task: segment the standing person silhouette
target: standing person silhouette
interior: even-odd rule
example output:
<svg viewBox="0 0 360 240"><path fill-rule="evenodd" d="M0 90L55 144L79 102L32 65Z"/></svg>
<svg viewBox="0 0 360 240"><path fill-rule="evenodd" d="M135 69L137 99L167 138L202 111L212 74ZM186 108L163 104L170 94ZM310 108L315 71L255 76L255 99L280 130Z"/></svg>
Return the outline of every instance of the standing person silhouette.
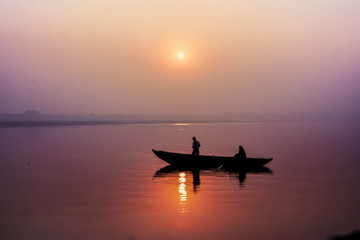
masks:
<svg viewBox="0 0 360 240"><path fill-rule="evenodd" d="M192 138L193 142L192 146L193 150L192 155L199 155L200 142L196 140L196 137L194 137Z"/></svg>

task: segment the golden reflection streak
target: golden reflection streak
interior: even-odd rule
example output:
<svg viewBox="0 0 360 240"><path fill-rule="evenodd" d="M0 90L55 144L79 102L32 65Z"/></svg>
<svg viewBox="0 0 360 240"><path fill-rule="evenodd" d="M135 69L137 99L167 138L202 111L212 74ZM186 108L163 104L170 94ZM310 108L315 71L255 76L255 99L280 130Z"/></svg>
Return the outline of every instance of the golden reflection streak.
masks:
<svg viewBox="0 0 360 240"><path fill-rule="evenodd" d="M170 125L177 126L184 126L193 125L190 123L175 123Z"/></svg>
<svg viewBox="0 0 360 240"><path fill-rule="evenodd" d="M179 180L178 180L180 184L179 185L180 200L181 204L187 200L186 182L186 174L184 172L180 172L179 175Z"/></svg>

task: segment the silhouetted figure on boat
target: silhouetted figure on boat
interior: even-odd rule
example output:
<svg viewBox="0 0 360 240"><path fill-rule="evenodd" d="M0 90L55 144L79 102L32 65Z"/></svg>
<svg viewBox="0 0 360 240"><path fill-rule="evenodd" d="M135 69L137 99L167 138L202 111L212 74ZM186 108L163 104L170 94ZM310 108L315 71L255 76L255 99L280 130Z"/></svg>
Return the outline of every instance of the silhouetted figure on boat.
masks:
<svg viewBox="0 0 360 240"><path fill-rule="evenodd" d="M192 146L193 150L192 155L199 155L200 142L196 140L196 137L194 137L192 138L193 142Z"/></svg>
<svg viewBox="0 0 360 240"><path fill-rule="evenodd" d="M235 157L241 160L246 159L246 153L243 147L241 146L239 146L239 150L237 154L236 153Z"/></svg>

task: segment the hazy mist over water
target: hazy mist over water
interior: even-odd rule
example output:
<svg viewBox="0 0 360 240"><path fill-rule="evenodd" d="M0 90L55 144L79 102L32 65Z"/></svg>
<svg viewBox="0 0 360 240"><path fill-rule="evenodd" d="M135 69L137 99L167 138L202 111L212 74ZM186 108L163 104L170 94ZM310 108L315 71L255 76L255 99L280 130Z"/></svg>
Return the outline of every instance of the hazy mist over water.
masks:
<svg viewBox="0 0 360 240"><path fill-rule="evenodd" d="M243 239L254 240L277 239L281 240L294 239L324 240L336 234L345 234L360 228L359 204L360 192L358 187L360 164L359 159L360 151L358 147L360 132L359 124L355 122L303 122L299 123L267 123L149 124L124 124L120 125L4 128L0 128L0 209L1 239L179 239ZM192 171L165 171L160 169L168 165L151 152L151 148L187 153L191 152L191 139L194 135L201 143L200 154L217 155L234 155L241 143L250 157L274 157L273 161L266 166L269 171L254 173L225 172L220 169L200 170L200 184L195 186Z"/></svg>

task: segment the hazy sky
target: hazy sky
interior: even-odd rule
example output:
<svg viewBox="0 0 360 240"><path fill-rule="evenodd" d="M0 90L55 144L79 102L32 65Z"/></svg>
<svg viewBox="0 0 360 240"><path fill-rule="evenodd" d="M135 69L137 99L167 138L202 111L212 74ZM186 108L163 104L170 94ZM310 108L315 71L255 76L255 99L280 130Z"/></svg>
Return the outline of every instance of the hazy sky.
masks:
<svg viewBox="0 0 360 240"><path fill-rule="evenodd" d="M360 112L360 0L222 0L166 0L158 1L144 0L0 0L0 113L19 113L32 109L45 113L180 113L295 113L300 112L309 113ZM179 60L176 54L182 50L185 59Z"/></svg>

